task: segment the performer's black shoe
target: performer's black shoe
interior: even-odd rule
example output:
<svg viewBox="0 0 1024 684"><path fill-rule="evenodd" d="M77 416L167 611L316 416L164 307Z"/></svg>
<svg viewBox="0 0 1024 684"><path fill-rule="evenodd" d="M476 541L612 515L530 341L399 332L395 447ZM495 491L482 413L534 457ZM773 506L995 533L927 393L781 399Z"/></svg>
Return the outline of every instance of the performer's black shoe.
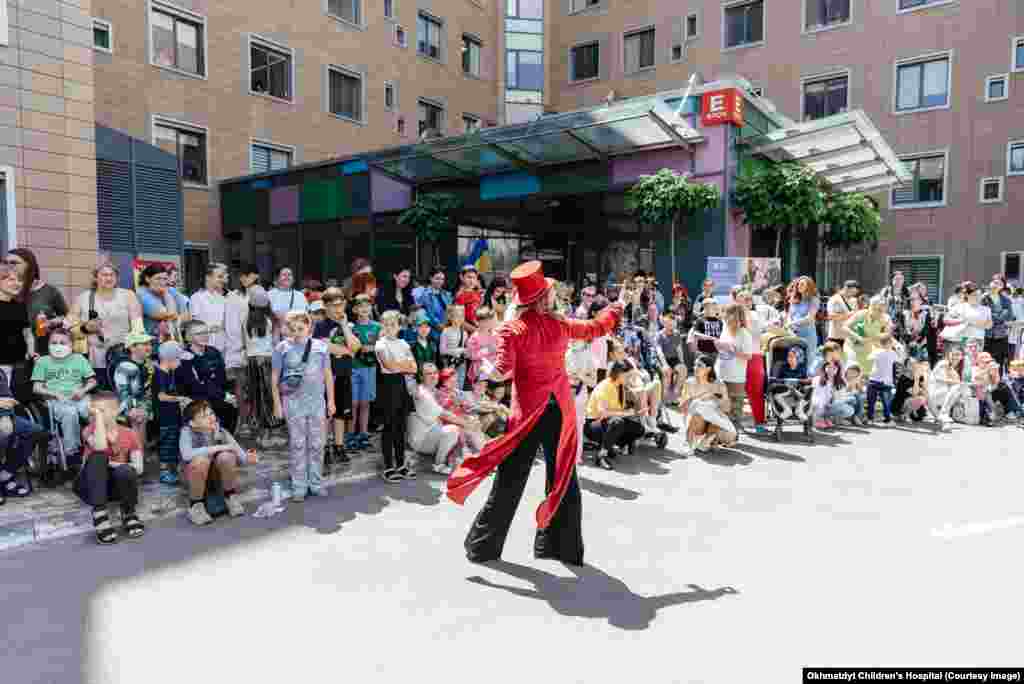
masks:
<svg viewBox="0 0 1024 684"><path fill-rule="evenodd" d="M678 432L679 428L669 423L665 422L658 422L657 427L661 430L674 434Z"/></svg>
<svg viewBox="0 0 1024 684"><path fill-rule="evenodd" d="M466 556L470 562L478 564L483 564L495 561L500 560L500 556L486 556L482 554L478 554L468 550Z"/></svg>
<svg viewBox="0 0 1024 684"><path fill-rule="evenodd" d="M351 462L351 457L348 455L343 446L335 445L334 448L334 463L340 465L349 465Z"/></svg>
<svg viewBox="0 0 1024 684"><path fill-rule="evenodd" d="M600 467L607 470L614 470L614 466L609 460L606 452L603 450L597 454L596 459L596 464Z"/></svg>

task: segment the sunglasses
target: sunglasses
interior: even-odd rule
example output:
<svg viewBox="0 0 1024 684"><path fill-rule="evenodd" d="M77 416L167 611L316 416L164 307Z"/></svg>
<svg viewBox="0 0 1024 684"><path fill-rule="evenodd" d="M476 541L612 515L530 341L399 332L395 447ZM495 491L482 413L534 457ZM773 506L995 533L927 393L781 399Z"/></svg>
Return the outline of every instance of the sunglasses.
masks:
<svg viewBox="0 0 1024 684"><path fill-rule="evenodd" d="M4 259L2 263L6 265L15 266L21 265L23 263L21 260L14 258L8 258Z"/></svg>

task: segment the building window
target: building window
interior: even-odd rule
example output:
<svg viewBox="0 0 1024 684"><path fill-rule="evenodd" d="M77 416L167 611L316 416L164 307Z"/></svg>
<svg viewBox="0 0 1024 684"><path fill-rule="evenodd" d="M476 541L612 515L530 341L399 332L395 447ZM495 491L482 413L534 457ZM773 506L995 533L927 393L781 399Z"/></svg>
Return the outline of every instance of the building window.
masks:
<svg viewBox="0 0 1024 684"><path fill-rule="evenodd" d="M985 101L990 102L999 101L1008 99L1008 85L1009 83L1008 74L1000 74L987 77L985 83Z"/></svg>
<svg viewBox="0 0 1024 684"><path fill-rule="evenodd" d="M397 46L403 47L407 47L407 40L405 28L397 24L394 29L395 42Z"/></svg>
<svg viewBox="0 0 1024 684"><path fill-rule="evenodd" d="M336 68L329 68L329 100L330 112L335 115L356 121L362 121L362 98L363 80L361 76L353 72Z"/></svg>
<svg viewBox="0 0 1024 684"><path fill-rule="evenodd" d="M683 47L680 43L672 46L672 61L677 62L683 60Z"/></svg>
<svg viewBox="0 0 1024 684"><path fill-rule="evenodd" d="M543 0L507 0L506 5L506 16L514 18L531 19L543 19Z"/></svg>
<svg viewBox="0 0 1024 684"><path fill-rule="evenodd" d="M281 99L290 100L292 95L291 91L292 73L292 52L281 48L273 47L263 42L251 38L250 47L250 92L257 94L264 94Z"/></svg>
<svg viewBox="0 0 1024 684"><path fill-rule="evenodd" d="M897 64L896 91L896 111L903 112L948 106L950 85L950 59L948 54L940 57L901 64Z"/></svg>
<svg viewBox="0 0 1024 684"><path fill-rule="evenodd" d="M392 111L396 106L396 93L394 84L390 82L385 82L385 108Z"/></svg>
<svg viewBox="0 0 1024 684"><path fill-rule="evenodd" d="M624 70L628 74L655 67L655 29L651 28L628 34L624 37Z"/></svg>
<svg viewBox="0 0 1024 684"><path fill-rule="evenodd" d="M940 4L948 4L952 0L899 0L899 10L909 10L929 5Z"/></svg>
<svg viewBox="0 0 1024 684"><path fill-rule="evenodd" d="M205 186L208 182L207 159L207 135L205 129L165 119L155 119L153 129L154 145L177 157L179 175L184 183Z"/></svg>
<svg viewBox="0 0 1024 684"><path fill-rule="evenodd" d="M479 40L474 37L464 34L462 40L462 65L463 73L467 75L479 77L480 73L481 44Z"/></svg>
<svg viewBox="0 0 1024 684"><path fill-rule="evenodd" d="M578 81L597 78L599 74L599 43L593 43L572 47L570 55L570 80L574 81Z"/></svg>
<svg viewBox="0 0 1024 684"><path fill-rule="evenodd" d="M328 13L346 22L357 25L361 25L361 0L328 0Z"/></svg>
<svg viewBox="0 0 1024 684"><path fill-rule="evenodd" d="M928 205L932 206L945 204L945 195L944 190L946 166L946 153L939 153L900 159L912 174L913 180L909 185L893 187L891 203L894 207Z"/></svg>
<svg viewBox="0 0 1024 684"><path fill-rule="evenodd" d="M1008 144L1007 163L1008 175L1024 175L1024 140L1020 141L1012 141Z"/></svg>
<svg viewBox="0 0 1024 684"><path fill-rule="evenodd" d="M590 7L596 6L600 4L600 0L572 0L571 6L572 8L571 12L576 12L581 11Z"/></svg>
<svg viewBox="0 0 1024 684"><path fill-rule="evenodd" d="M803 86L804 94L803 117L805 121L818 119L847 111L848 105L848 75L805 81Z"/></svg>
<svg viewBox="0 0 1024 684"><path fill-rule="evenodd" d="M850 0L805 0L805 30L814 30L847 23L850 21Z"/></svg>
<svg viewBox="0 0 1024 684"><path fill-rule="evenodd" d="M764 4L763 0L725 7L725 46L728 48L759 43L764 40Z"/></svg>
<svg viewBox="0 0 1024 684"><path fill-rule="evenodd" d="M979 199L980 203L997 203L1003 201L1003 177L998 177L982 178L980 182Z"/></svg>
<svg viewBox="0 0 1024 684"><path fill-rule="evenodd" d="M481 123L480 119L472 115L464 114L462 118L464 132L468 134L478 131L481 127Z"/></svg>
<svg viewBox="0 0 1024 684"><path fill-rule="evenodd" d="M151 16L151 29L152 57L154 65L175 69L199 76L205 76L204 51L204 23L173 12L161 4L159 9L154 5Z"/></svg>
<svg viewBox="0 0 1024 684"><path fill-rule="evenodd" d="M508 51L506 55L507 65L507 88L511 89L539 91L543 90L544 77L543 66L543 53L523 51Z"/></svg>
<svg viewBox="0 0 1024 684"><path fill-rule="evenodd" d="M396 124L396 131L400 136L404 136L406 132L405 127L405 121L404 117L398 117Z"/></svg>
<svg viewBox="0 0 1024 684"><path fill-rule="evenodd" d="M387 18L394 18L394 0L384 0L384 16Z"/></svg>
<svg viewBox="0 0 1024 684"><path fill-rule="evenodd" d="M424 133L429 131L443 134L444 116L444 109L437 105L420 99L418 106L418 135L422 136Z"/></svg>
<svg viewBox="0 0 1024 684"><path fill-rule="evenodd" d="M250 154L250 173L262 173L284 169L292 165L293 151L289 148L263 143L252 143Z"/></svg>
<svg viewBox="0 0 1024 684"><path fill-rule="evenodd" d="M113 38L112 40L113 29L110 22L104 20L93 18L93 45L95 49L110 53L113 51Z"/></svg>
<svg viewBox="0 0 1024 684"><path fill-rule="evenodd" d="M698 37L699 33L698 14L690 14L686 16L685 29L685 35L686 39L694 39Z"/></svg>
<svg viewBox="0 0 1024 684"><path fill-rule="evenodd" d="M418 54L437 60L441 60L441 42L442 26L441 22L431 17L421 13L418 17L417 24Z"/></svg>
<svg viewBox="0 0 1024 684"><path fill-rule="evenodd" d="M1024 71L1024 37L1016 37L1012 39L1012 67L1013 71Z"/></svg>
<svg viewBox="0 0 1024 684"><path fill-rule="evenodd" d="M1007 280L1020 282L1022 274L1022 262L1024 262L1024 252L1004 252L1002 256L1002 267L1001 272L1006 276Z"/></svg>
<svg viewBox="0 0 1024 684"><path fill-rule="evenodd" d="M898 256L889 258L888 269L888 281L891 282L893 272L898 271L903 272L906 283L924 283L927 287L929 299L936 302L943 301L941 292L943 269L943 256Z"/></svg>

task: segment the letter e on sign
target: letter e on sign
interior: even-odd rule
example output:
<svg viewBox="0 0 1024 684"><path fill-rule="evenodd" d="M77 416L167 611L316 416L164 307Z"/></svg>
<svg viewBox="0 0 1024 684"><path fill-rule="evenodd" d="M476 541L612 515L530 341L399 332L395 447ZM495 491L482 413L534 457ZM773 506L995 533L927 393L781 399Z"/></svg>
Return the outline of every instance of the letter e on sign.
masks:
<svg viewBox="0 0 1024 684"><path fill-rule="evenodd" d="M721 90L704 93L702 97L702 113L701 124L707 126L720 125L726 123L731 123L737 126L743 126L743 98L735 88Z"/></svg>

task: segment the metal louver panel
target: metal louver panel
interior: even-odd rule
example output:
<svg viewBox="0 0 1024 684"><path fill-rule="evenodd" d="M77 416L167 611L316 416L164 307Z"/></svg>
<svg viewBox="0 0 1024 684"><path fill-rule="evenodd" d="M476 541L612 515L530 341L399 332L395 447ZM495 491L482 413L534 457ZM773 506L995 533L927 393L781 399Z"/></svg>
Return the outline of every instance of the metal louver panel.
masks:
<svg viewBox="0 0 1024 684"><path fill-rule="evenodd" d="M132 204L132 179L128 162L97 159L97 209L98 241L100 249L113 252L134 252Z"/></svg>
<svg viewBox="0 0 1024 684"><path fill-rule="evenodd" d="M904 274L905 282L908 286L921 281L927 285L929 296L934 303L941 293L941 259L937 257L919 257L917 258L893 258L890 262L890 281L892 272L899 270ZM946 302L937 302L943 304Z"/></svg>
<svg viewBox="0 0 1024 684"><path fill-rule="evenodd" d="M179 254L183 249L182 239L183 233L181 199L176 171L135 164L136 195L135 248L138 253Z"/></svg>
<svg viewBox="0 0 1024 684"><path fill-rule="evenodd" d="M251 169L251 173L263 173L271 170L271 156L270 149L264 146L254 145L252 147Z"/></svg>

